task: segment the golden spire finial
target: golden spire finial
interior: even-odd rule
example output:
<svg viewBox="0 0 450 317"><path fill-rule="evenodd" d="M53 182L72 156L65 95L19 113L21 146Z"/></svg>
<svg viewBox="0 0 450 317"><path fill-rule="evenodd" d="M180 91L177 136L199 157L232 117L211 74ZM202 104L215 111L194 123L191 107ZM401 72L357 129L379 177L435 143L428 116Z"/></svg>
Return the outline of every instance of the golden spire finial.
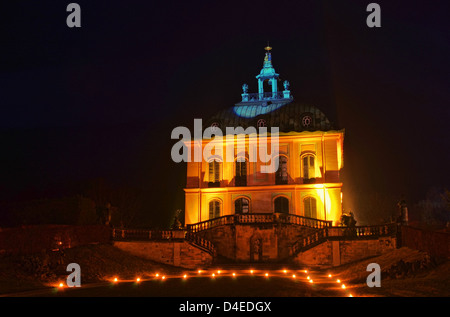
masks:
<svg viewBox="0 0 450 317"><path fill-rule="evenodd" d="M269 46L269 42L268 40L267 46L265 48L266 52L265 55L264 62L270 62L271 60L271 55L270 50L273 48Z"/></svg>

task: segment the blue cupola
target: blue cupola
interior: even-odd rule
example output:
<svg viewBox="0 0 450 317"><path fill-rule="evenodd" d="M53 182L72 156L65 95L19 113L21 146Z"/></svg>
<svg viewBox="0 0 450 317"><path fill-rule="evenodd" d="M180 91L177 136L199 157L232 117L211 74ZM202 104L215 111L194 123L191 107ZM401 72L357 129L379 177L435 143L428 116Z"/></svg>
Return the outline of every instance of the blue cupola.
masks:
<svg viewBox="0 0 450 317"><path fill-rule="evenodd" d="M248 85L244 84L242 87L243 91L242 96L242 102L248 102L263 101L272 100L291 99L289 87L289 82L287 81L284 82L284 90L279 92L278 89L278 80L279 74L277 74L272 64L272 58L271 53L272 47L268 46L264 48L266 51L263 64L263 67L260 72L256 77L258 81L258 93L256 94L253 93L249 94L248 91ZM271 88L271 91L264 91L264 84L266 81Z"/></svg>

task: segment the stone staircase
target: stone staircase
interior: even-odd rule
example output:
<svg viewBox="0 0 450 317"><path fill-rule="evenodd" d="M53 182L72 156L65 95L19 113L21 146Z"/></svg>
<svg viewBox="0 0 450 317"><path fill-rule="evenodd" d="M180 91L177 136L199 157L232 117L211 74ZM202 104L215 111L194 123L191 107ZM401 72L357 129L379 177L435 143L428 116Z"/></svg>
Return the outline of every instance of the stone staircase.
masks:
<svg viewBox="0 0 450 317"><path fill-rule="evenodd" d="M186 237L190 240L203 247L207 246L209 251L214 252L215 263L243 262L243 255L230 254L230 248L227 247L228 241L237 248L238 242L241 251L248 248L250 242L241 236L239 243L237 237L247 230L252 231L250 228L272 228L272 234L277 234L278 240L281 244L271 251L270 262L284 261L293 254L291 250L293 247L297 249L312 246L315 235L319 234L331 226L331 221L327 221L289 214L273 213L252 213L250 214L239 214L224 216L193 224L188 225ZM236 228L240 228L238 233L235 232ZM227 237L234 239L229 241ZM266 253L265 259L267 259L267 248ZM229 250L224 252L225 248ZM278 228L286 228L281 230Z"/></svg>
<svg viewBox="0 0 450 317"><path fill-rule="evenodd" d="M332 227L331 222L287 214L245 214L225 216L194 224L188 225L186 229L161 231L126 229L114 229L112 238L116 241L171 241L186 242L207 253L212 257L214 263L218 265L258 265L265 266L259 262L266 262L271 267L279 263L284 266L299 254L317 246L329 240L361 240L376 239L380 237L394 236L397 228L395 224L390 224L374 226L344 227ZM261 248L265 251L257 257L249 256L252 251L251 240L255 232L260 234L260 238L265 239Z"/></svg>

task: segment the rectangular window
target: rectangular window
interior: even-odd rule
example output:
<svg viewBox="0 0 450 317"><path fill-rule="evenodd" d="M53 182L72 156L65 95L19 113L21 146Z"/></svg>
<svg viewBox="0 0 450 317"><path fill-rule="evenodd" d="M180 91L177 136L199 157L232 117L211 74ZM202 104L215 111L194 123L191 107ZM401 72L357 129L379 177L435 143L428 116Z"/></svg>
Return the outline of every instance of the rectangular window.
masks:
<svg viewBox="0 0 450 317"><path fill-rule="evenodd" d="M245 161L236 161L235 181L235 186L246 186L247 184L247 162Z"/></svg>
<svg viewBox="0 0 450 317"><path fill-rule="evenodd" d="M219 187L220 185L220 171L221 163L215 160L214 160L208 163L208 182L209 180L208 186L211 187Z"/></svg>
<svg viewBox="0 0 450 317"><path fill-rule="evenodd" d="M306 217L313 218L317 218L317 203L315 198L311 197L306 197L303 202L304 206L304 216Z"/></svg>
<svg viewBox="0 0 450 317"><path fill-rule="evenodd" d="M303 157L303 177L304 181L308 181L310 180L314 181L315 175L315 157L312 155L307 155Z"/></svg>
<svg viewBox="0 0 450 317"><path fill-rule="evenodd" d="M310 178L309 175L309 171L308 156L305 156L303 159L303 173L304 173L303 177L304 179L308 179Z"/></svg>
<svg viewBox="0 0 450 317"><path fill-rule="evenodd" d="M307 199L304 200L304 213L305 217L311 217L311 200L307 198Z"/></svg>
<svg viewBox="0 0 450 317"><path fill-rule="evenodd" d="M279 166L278 170L275 175L275 181L277 185L284 184L288 184L288 180L287 163L287 158L283 156L280 156L279 159Z"/></svg>
<svg viewBox="0 0 450 317"><path fill-rule="evenodd" d="M214 200L209 203L209 219L213 219L219 217L220 217L220 203L218 200Z"/></svg>
<svg viewBox="0 0 450 317"><path fill-rule="evenodd" d="M235 201L235 213L237 214L248 213L249 211L249 203L248 199L242 198L240 198Z"/></svg>

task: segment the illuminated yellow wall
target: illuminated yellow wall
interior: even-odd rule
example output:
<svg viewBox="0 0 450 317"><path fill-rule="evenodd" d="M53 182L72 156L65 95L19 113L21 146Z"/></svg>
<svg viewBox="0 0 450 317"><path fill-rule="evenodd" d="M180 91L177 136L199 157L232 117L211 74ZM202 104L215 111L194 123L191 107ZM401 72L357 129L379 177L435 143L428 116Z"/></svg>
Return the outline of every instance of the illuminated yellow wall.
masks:
<svg viewBox="0 0 450 317"><path fill-rule="evenodd" d="M225 157L226 153L225 137L221 142L216 143L217 147L212 151L210 156L203 159L201 163L187 162L187 187L185 191L185 224L208 220L209 216L209 202L214 199L221 200L221 216L234 214L234 201L241 196L247 197L250 202L250 212L257 213L273 213L273 201L276 196L284 196L289 199L290 213L304 216L303 199L309 195L315 198L317 203L317 218L338 222L342 211L341 196L342 185L339 174L343 166L343 131L332 131L330 132L293 132L279 135L279 154L288 157L288 184L282 185L275 185L275 173L267 174L259 172L261 164L266 164L259 162L249 162L247 169L247 186L241 187L234 187L235 162L222 162L220 170L220 187L208 188L209 177L208 168L208 161L219 156ZM315 159L314 169L316 180L313 184L304 184L303 179L303 170L302 157L307 154L313 155ZM253 147L257 151L258 141L251 142L247 139L245 145L245 151L247 158ZM191 159L193 159L194 146L200 146L191 142L185 143L191 150ZM204 140L202 144L202 154L206 144L211 140Z"/></svg>

